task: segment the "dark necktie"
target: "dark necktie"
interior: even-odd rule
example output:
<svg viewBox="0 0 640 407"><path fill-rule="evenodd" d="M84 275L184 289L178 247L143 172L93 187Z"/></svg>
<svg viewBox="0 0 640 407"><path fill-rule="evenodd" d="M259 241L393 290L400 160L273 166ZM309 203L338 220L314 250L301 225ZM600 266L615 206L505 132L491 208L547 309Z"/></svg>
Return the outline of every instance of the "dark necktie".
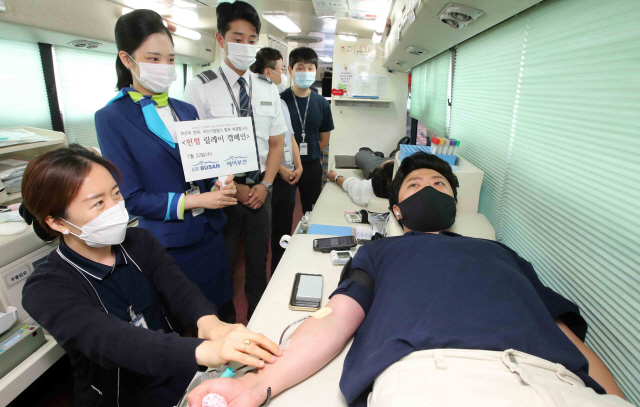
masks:
<svg viewBox="0 0 640 407"><path fill-rule="evenodd" d="M250 104L249 97L246 90L246 81L242 76L237 81L240 87L239 94L239 102L240 114L242 117L246 117L250 116Z"/></svg>
<svg viewBox="0 0 640 407"><path fill-rule="evenodd" d="M246 80L241 76L237 81L240 87L239 94L239 99L240 117L250 117L251 110L250 109L250 100L246 90ZM261 172L260 170L247 173L247 177L248 177L255 181L258 181L258 178ZM257 151L255 152L258 154L260 153ZM254 134L255 132L255 126L254 128ZM253 124L253 118L252 121Z"/></svg>

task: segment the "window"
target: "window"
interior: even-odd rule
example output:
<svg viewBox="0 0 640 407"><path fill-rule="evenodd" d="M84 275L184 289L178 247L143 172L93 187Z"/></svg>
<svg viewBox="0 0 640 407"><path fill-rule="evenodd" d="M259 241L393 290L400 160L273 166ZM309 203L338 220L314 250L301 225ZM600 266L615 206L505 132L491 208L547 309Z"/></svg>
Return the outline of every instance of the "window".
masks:
<svg viewBox="0 0 640 407"><path fill-rule="evenodd" d="M461 153L485 171L480 210L490 218L501 240L532 262L542 281L578 304L590 325L587 342L605 362L632 403L640 403L640 265L640 111L639 48L640 27L635 20L640 13L640 2L633 0L548 0L458 46L454 79L451 136L461 140Z"/></svg>
<svg viewBox="0 0 640 407"><path fill-rule="evenodd" d="M518 82L524 35L524 17L516 17L459 45L456 50L455 69L453 84L450 137L461 140L460 154L485 171L480 198L479 209L491 222L497 233L501 231L501 221L500 214L507 173L507 162Z"/></svg>
<svg viewBox="0 0 640 407"><path fill-rule="evenodd" d="M176 64L176 68L177 78L175 82L171 86L169 90L169 97L182 101L184 97L185 80L184 69L184 64Z"/></svg>
<svg viewBox="0 0 640 407"><path fill-rule="evenodd" d="M82 145L98 147L94 118L95 112L105 106L117 93L115 88L117 79L115 68L116 56L112 54L108 54L89 50L83 50L64 47L55 47L57 85L63 113L65 132L69 143L78 143Z"/></svg>
<svg viewBox="0 0 640 407"><path fill-rule="evenodd" d="M437 135L444 137L446 134L446 122L448 83L451 56L449 51L445 51L437 56L412 69L411 107L410 112L412 117L421 120L426 128Z"/></svg>
<svg viewBox="0 0 640 407"><path fill-rule="evenodd" d="M0 39L0 61L5 62L0 65L0 88L2 92L0 99L0 128L26 126L52 130L51 117L38 43L33 43Z"/></svg>
<svg viewBox="0 0 640 407"><path fill-rule="evenodd" d="M105 106L117 93L116 87L117 77L115 67L116 55L87 50L83 50L64 47L55 47L56 69L59 93L62 105L65 131L69 143L78 143L82 145L98 147L94 118L95 112ZM169 90L169 95L182 101L184 93L184 69L182 64L176 64L177 78Z"/></svg>

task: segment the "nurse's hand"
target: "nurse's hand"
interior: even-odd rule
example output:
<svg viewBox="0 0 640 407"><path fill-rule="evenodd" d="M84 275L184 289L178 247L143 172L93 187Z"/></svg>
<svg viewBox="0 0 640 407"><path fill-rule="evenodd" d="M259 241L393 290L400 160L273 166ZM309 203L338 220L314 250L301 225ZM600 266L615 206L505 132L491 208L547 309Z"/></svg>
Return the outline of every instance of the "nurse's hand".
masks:
<svg viewBox="0 0 640 407"><path fill-rule="evenodd" d="M233 325L234 329L225 335L215 340L207 340L201 343L196 349L195 355L197 363L202 366L216 367L231 361L258 368L264 367L265 362L273 364L276 360L276 356L282 356L281 348L263 335L249 331L242 325L237 325Z"/></svg>
<svg viewBox="0 0 640 407"><path fill-rule="evenodd" d="M230 324L220 321L216 315L207 315L198 319L197 323L198 333L198 338L210 340L216 340L226 335L239 326L243 326L240 324Z"/></svg>

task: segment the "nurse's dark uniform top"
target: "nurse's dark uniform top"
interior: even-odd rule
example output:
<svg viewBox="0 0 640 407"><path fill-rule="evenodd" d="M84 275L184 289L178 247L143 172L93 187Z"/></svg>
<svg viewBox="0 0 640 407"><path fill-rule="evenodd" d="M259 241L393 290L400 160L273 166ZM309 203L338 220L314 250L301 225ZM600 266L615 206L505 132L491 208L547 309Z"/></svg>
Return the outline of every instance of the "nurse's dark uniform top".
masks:
<svg viewBox="0 0 640 407"><path fill-rule="evenodd" d="M187 326L194 326L201 316L217 314L217 309L180 270L159 242L148 230L129 227L123 244L111 246L116 258L114 266L107 266L88 260L72 250L61 240L59 248L48 255L47 262L39 265L26 282L23 291L23 305L26 311L53 336L69 355L74 371L74 406L173 406L180 398L195 373L200 369L195 360L195 350L204 340L196 338L184 338L173 332L170 321L176 320ZM131 313L143 316L148 328L132 325Z"/></svg>
<svg viewBox="0 0 640 407"><path fill-rule="evenodd" d="M376 377L392 364L414 351L446 348L497 351L514 349L563 365L581 378L585 384L600 393L605 392L588 374L588 361L555 323L554 318L561 318L581 340L585 339L587 326L576 305L542 284L531 265L503 244L487 240L465 237L452 233L428 234L420 232L409 232L402 236L386 238L361 247L352 261L352 269L360 269L370 276L374 284L372 294L361 282L345 279L331 295L344 294L356 300L367 315L358 329L344 364L340 387L349 406L366 406L366 397Z"/></svg>

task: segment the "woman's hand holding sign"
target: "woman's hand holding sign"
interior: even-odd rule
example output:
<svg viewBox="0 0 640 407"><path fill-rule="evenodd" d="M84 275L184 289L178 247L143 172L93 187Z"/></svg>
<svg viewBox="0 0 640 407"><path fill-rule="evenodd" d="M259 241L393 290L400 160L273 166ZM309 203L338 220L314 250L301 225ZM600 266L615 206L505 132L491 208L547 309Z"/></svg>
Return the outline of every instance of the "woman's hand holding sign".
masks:
<svg viewBox="0 0 640 407"><path fill-rule="evenodd" d="M236 184L232 181L233 177L231 174L227 179L224 187L221 188L222 184L219 180L215 182L216 190L199 194L185 196L185 210L197 208L214 209L218 209L229 206L236 205L238 200L234 197L237 191L236 188Z"/></svg>

